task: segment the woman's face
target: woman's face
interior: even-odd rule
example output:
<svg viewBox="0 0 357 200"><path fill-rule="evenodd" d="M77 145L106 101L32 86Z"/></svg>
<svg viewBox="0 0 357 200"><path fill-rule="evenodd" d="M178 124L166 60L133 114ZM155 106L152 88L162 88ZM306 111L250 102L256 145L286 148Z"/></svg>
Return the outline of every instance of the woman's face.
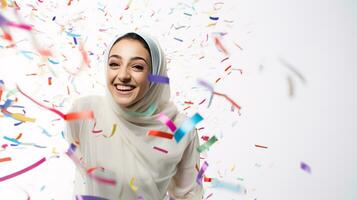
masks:
<svg viewBox="0 0 357 200"><path fill-rule="evenodd" d="M117 104L123 107L128 107L136 102L144 96L145 92L149 89L149 85L148 76L150 72L151 61L149 53L139 41L131 39L122 39L114 45L111 50L109 54L107 76L109 90L114 98Z"/></svg>

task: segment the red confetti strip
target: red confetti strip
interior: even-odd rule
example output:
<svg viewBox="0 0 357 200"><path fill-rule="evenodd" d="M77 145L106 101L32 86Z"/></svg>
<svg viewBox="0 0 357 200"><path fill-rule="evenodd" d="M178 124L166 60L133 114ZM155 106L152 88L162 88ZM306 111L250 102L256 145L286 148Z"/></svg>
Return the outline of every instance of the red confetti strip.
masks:
<svg viewBox="0 0 357 200"><path fill-rule="evenodd" d="M53 108L48 107L40 103L32 98L26 94L20 89L18 85L17 84L17 89L19 92L39 106L51 111L55 113L65 120L70 121L68 120L86 119L93 119L94 117L94 115L92 111L88 111L76 112L72 113L64 114L58 110Z"/></svg>
<svg viewBox="0 0 357 200"><path fill-rule="evenodd" d="M205 102L206 99L204 99L198 104L200 105Z"/></svg>
<svg viewBox="0 0 357 200"><path fill-rule="evenodd" d="M201 136L201 139L205 141L208 141L209 140L209 136Z"/></svg>
<svg viewBox="0 0 357 200"><path fill-rule="evenodd" d="M239 110L242 108L230 98L226 95L221 93L215 92L212 93L219 96L222 96L226 98L230 103L233 103L231 104Z"/></svg>
<svg viewBox="0 0 357 200"><path fill-rule="evenodd" d="M173 134L168 133L160 131L154 130L150 130L148 134L148 135L153 136L160 137L164 138L171 139L173 138Z"/></svg>
<svg viewBox="0 0 357 200"><path fill-rule="evenodd" d="M182 110L186 110L190 108L192 106L189 106L185 108Z"/></svg>
<svg viewBox="0 0 357 200"><path fill-rule="evenodd" d="M96 120L94 123L94 128L93 126L92 133L93 133L97 134L103 132L102 130L95 130L96 126Z"/></svg>
<svg viewBox="0 0 357 200"><path fill-rule="evenodd" d="M164 149L154 146L153 148L159 151L164 153L168 153L168 151Z"/></svg>
<svg viewBox="0 0 357 200"><path fill-rule="evenodd" d="M0 177L0 182L10 179L22 174L35 168L46 161L46 158L45 157L41 159L35 163L21 170L16 172L3 177Z"/></svg>
<svg viewBox="0 0 357 200"><path fill-rule="evenodd" d="M52 85L52 77L48 77L48 85Z"/></svg>

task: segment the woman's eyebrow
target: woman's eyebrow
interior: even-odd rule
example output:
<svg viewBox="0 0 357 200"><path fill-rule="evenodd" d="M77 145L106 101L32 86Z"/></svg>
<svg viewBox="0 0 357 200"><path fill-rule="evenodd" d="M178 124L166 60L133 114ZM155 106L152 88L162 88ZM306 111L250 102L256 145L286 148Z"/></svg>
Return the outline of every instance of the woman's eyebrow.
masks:
<svg viewBox="0 0 357 200"><path fill-rule="evenodd" d="M148 65L149 65L146 60L142 57L136 56L137 57L132 57L131 56L130 61L135 60L142 60ZM111 55L109 58L113 57L116 58L121 59L123 58L119 55L113 54L115 55Z"/></svg>

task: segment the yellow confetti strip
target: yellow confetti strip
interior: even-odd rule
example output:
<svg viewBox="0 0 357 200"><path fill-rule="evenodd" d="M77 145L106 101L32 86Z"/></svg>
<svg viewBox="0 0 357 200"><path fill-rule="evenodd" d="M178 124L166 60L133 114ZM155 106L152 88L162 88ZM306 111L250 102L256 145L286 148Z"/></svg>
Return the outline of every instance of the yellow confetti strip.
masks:
<svg viewBox="0 0 357 200"><path fill-rule="evenodd" d="M7 6L7 0L1 0L1 4L2 8L6 8Z"/></svg>
<svg viewBox="0 0 357 200"><path fill-rule="evenodd" d="M134 186L135 177L133 177L130 182L130 187L135 193L138 189L138 188Z"/></svg>
<svg viewBox="0 0 357 200"><path fill-rule="evenodd" d="M111 135L109 136L104 135L104 137L108 138L112 137L115 133L116 132L117 124L113 124Z"/></svg>
<svg viewBox="0 0 357 200"><path fill-rule="evenodd" d="M16 113L12 113L11 116L15 119L20 120L18 121L29 122L34 122L37 120L34 118L30 118L25 116L21 114Z"/></svg>

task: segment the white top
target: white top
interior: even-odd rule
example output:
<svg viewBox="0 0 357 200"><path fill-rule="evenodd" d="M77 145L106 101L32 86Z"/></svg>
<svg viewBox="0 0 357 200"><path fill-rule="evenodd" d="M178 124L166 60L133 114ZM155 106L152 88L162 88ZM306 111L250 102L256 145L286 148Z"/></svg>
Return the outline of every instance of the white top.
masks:
<svg viewBox="0 0 357 200"><path fill-rule="evenodd" d="M145 200L157 200L168 199L167 193L175 199L197 200L202 199L203 193L202 185L196 184L197 171L195 165L200 166L199 155L197 148L199 144L198 136L196 130L186 134L179 143L174 140L150 136L146 133L150 130L160 130L170 133L170 129L160 122L152 124L149 126L138 127L138 123L134 124L119 119L104 96L87 96L80 99L75 102L70 112L78 112L86 110L91 110L94 112L95 120L84 120L68 121L66 134L68 142L72 143L79 142L75 155L83 161L87 169L94 167L102 167L106 170L101 174L118 181L115 186L101 183L88 176L87 172L77 167L75 184L74 195L94 195L114 200L118 199L125 200L137 199L141 196ZM177 127L187 118L181 114L177 114L171 118ZM109 137L111 135L113 124L117 124L117 128L113 136ZM168 153L161 152L153 148L155 146L167 150ZM95 130L102 130L102 133L93 133L94 125L96 120ZM133 185L138 189L133 191L130 184L134 177ZM154 113L153 118L159 113ZM101 173L100 169L95 172Z"/></svg>

